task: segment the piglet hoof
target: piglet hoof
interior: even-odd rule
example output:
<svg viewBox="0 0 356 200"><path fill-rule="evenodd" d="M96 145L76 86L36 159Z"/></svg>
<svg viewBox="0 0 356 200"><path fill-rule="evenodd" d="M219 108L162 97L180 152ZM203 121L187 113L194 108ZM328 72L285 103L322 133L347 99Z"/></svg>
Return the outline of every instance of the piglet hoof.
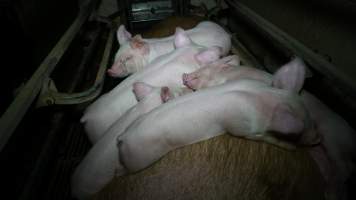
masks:
<svg viewBox="0 0 356 200"><path fill-rule="evenodd" d="M173 99L173 96L170 91L168 87L162 87L161 90L161 96L160 94L163 103L164 103L170 100L171 99Z"/></svg>
<svg viewBox="0 0 356 200"><path fill-rule="evenodd" d="M299 140L300 146L312 147L320 145L323 140L323 136L313 129L314 130L307 131L302 135L300 141Z"/></svg>
<svg viewBox="0 0 356 200"><path fill-rule="evenodd" d="M187 73L183 73L182 77L183 83L183 84L187 86L188 80L188 74Z"/></svg>
<svg viewBox="0 0 356 200"><path fill-rule="evenodd" d="M121 139L117 138L117 143L116 145L119 152L118 159L119 162L122 167L123 167L126 172L127 170L127 168L123 160L123 157L121 152L121 148L123 144L123 141Z"/></svg>
<svg viewBox="0 0 356 200"><path fill-rule="evenodd" d="M196 83L196 78L192 78L191 75L187 74L188 73L183 73L182 78L183 82L183 86L184 85L190 89L195 90L194 84Z"/></svg>

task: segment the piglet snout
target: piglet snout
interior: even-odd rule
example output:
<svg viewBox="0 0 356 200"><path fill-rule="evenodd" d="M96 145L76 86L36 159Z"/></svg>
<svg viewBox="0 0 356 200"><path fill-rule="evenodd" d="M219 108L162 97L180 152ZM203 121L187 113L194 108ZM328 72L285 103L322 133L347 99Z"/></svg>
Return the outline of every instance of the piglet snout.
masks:
<svg viewBox="0 0 356 200"><path fill-rule="evenodd" d="M110 69L108 69L107 72L109 76L114 77L116 76L116 74L114 70Z"/></svg>
<svg viewBox="0 0 356 200"><path fill-rule="evenodd" d="M110 75L108 76L115 77L121 77L121 78L126 76L128 75L127 71L121 68L113 68L113 67L109 69L108 68L107 73Z"/></svg>

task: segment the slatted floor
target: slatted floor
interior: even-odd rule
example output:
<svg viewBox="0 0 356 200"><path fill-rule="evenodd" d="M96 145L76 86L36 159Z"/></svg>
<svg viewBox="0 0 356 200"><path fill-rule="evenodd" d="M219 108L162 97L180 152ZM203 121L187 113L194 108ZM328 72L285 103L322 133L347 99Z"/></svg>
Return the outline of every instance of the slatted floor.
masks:
<svg viewBox="0 0 356 200"><path fill-rule="evenodd" d="M49 182L47 191L44 197L44 199L58 200L71 199L70 194L70 177L73 172L75 168L83 158L89 149L91 145L88 140L81 125L77 123L70 124L67 136L59 147L56 157L56 161L52 172L49 178Z"/></svg>
<svg viewBox="0 0 356 200"><path fill-rule="evenodd" d="M48 184L43 186L46 190L43 195L43 200L69 200L73 199L70 194L70 178L75 168L84 157L92 145L91 144L87 137L83 125L79 121L85 107L91 103L86 103L86 104L75 106L67 112L65 113L63 123L64 128L64 132L56 133L64 136L59 142L58 148L53 156L55 157L55 160L49 176L47 180ZM124 79L112 79L108 78L105 82L103 90L104 93L107 92L123 80Z"/></svg>

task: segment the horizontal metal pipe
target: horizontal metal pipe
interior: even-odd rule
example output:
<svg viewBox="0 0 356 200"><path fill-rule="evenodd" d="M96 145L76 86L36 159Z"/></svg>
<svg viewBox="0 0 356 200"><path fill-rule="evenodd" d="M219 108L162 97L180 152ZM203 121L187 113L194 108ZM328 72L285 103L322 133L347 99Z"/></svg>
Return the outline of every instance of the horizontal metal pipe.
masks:
<svg viewBox="0 0 356 200"><path fill-rule="evenodd" d="M233 53L239 56L243 65L245 65L258 68L259 69L265 70L265 69L252 54L238 39L236 35L237 34L232 34L232 53Z"/></svg>
<svg viewBox="0 0 356 200"><path fill-rule="evenodd" d="M235 13L242 17L245 21L251 25L258 31L265 35L275 43L286 50L301 57L312 67L317 71L322 74L331 81L335 82L344 89L347 93L351 95L355 95L356 87L356 82L350 77L341 71L337 70L337 67L336 67L321 56L317 54L307 47L280 29L257 14L250 9L245 6L237 1L227 0L228 5L233 8Z"/></svg>
<svg viewBox="0 0 356 200"><path fill-rule="evenodd" d="M76 93L63 93L51 90L51 84L55 84L49 79L47 79L47 85L44 85L43 90L45 90L45 94L42 97L38 103L38 107L50 105L54 104L61 105L78 104L86 102L94 99L101 93L104 80L105 76L106 69L109 62L110 54L113 44L114 37L115 33L115 27L110 26L110 30L109 34L102 57L96 77L95 81L92 87L84 91ZM85 57L83 62L84 64L89 57Z"/></svg>

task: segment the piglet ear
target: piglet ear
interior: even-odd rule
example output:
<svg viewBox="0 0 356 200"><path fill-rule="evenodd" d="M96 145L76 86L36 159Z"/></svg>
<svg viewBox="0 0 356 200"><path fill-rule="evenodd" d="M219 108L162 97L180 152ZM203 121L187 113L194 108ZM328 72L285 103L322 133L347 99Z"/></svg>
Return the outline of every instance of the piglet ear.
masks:
<svg viewBox="0 0 356 200"><path fill-rule="evenodd" d="M137 100L137 101L141 101L144 97L151 93L151 92L153 89L153 87L143 82L135 82L133 85L133 93L134 93Z"/></svg>
<svg viewBox="0 0 356 200"><path fill-rule="evenodd" d="M168 87L162 87L161 90L161 94L160 94L162 101L162 102L166 102L174 98L174 96Z"/></svg>
<svg viewBox="0 0 356 200"><path fill-rule="evenodd" d="M131 35L126 29L124 25L120 25L120 27L118 29L117 34L117 38L120 45L124 44L129 40L130 40L132 36Z"/></svg>
<svg viewBox="0 0 356 200"><path fill-rule="evenodd" d="M277 105L273 112L271 121L270 122L269 131L274 131L283 135L284 136L291 136L301 134L304 129L304 124L303 120L299 118L295 112L293 111L291 107L285 104L280 104L278 105Z"/></svg>
<svg viewBox="0 0 356 200"><path fill-rule="evenodd" d="M218 60L222 52L222 48L220 47L218 47L214 46L216 47L211 47L206 50L201 52L196 55L195 54L195 58L201 65L210 63Z"/></svg>
<svg viewBox="0 0 356 200"><path fill-rule="evenodd" d="M188 37L183 29L179 27L177 27L175 33L174 40L174 44L175 48L178 48L189 45L192 43L191 39Z"/></svg>
<svg viewBox="0 0 356 200"><path fill-rule="evenodd" d="M306 67L302 59L298 57L294 57L291 61L284 65L276 72L275 73L273 79L272 86L277 88L289 90L297 93L302 89L306 75Z"/></svg>
<svg viewBox="0 0 356 200"><path fill-rule="evenodd" d="M139 49L144 47L145 43L142 38L141 35L135 35L130 42L130 46L134 49Z"/></svg>

